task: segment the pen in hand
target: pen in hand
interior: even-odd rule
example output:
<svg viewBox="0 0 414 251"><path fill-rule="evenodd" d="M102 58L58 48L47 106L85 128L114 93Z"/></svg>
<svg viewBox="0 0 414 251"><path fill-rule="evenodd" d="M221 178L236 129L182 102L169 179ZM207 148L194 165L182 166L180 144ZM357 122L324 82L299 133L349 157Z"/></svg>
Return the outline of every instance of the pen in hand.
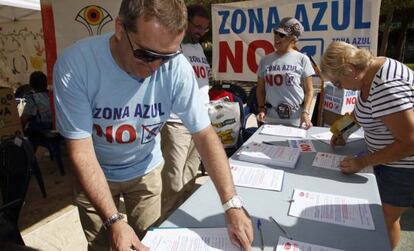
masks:
<svg viewBox="0 0 414 251"><path fill-rule="evenodd" d="M293 240L293 238L283 229L275 219L271 216L269 218L272 222L276 224L277 226L286 236L288 238L291 240Z"/></svg>
<svg viewBox="0 0 414 251"><path fill-rule="evenodd" d="M257 227L260 235L261 245L261 250L263 251L264 249L264 241L263 234L261 226L261 222L260 219L257 219Z"/></svg>

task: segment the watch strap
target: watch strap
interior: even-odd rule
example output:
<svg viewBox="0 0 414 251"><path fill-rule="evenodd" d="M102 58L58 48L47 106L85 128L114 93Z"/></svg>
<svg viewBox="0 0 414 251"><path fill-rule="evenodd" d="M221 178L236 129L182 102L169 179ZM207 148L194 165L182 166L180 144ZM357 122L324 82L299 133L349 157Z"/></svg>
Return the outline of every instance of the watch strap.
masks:
<svg viewBox="0 0 414 251"><path fill-rule="evenodd" d="M225 212L229 209L234 208L240 209L243 208L243 204L244 204L242 199L237 195L235 195L225 203L222 205Z"/></svg>
<svg viewBox="0 0 414 251"><path fill-rule="evenodd" d="M118 212L114 214L110 217L104 221L103 225L104 229L108 229L116 222L120 220L123 220L124 219L124 215L123 215Z"/></svg>

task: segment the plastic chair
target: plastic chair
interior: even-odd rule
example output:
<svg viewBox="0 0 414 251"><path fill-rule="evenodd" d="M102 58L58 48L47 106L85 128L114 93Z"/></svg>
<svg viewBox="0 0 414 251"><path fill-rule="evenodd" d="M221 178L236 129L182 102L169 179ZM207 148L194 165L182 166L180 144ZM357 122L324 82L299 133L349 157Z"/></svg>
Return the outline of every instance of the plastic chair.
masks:
<svg viewBox="0 0 414 251"><path fill-rule="evenodd" d="M35 153L39 146L46 148L49 152L51 160L55 160L57 164L60 173L63 177L65 174L65 172L62 159L61 154L60 146L64 139L59 133L58 131L54 130L43 130L40 134L36 135L36 137L31 138L31 142L33 146Z"/></svg>
<svg viewBox="0 0 414 251"><path fill-rule="evenodd" d="M17 244L24 245L18 225L19 214L24 202L30 178L30 173L34 155L30 144L27 140L16 136L2 140L0 146L0 185L2 200L3 202L0 208L0 225L2 226L0 229L0 241L16 243Z"/></svg>

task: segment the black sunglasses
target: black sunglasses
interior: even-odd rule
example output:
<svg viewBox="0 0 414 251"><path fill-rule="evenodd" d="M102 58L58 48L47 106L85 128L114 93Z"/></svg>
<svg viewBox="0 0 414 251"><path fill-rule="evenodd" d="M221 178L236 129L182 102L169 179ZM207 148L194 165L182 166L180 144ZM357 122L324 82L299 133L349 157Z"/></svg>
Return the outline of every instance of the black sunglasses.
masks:
<svg viewBox="0 0 414 251"><path fill-rule="evenodd" d="M144 49L134 49L132 44L127 30L124 25L124 29L128 40L130 45L133 52L134 57L147 63L150 63L159 60L161 60L163 63L169 60L182 53L181 51L178 51L174 53L164 54L162 54L148 50Z"/></svg>
<svg viewBox="0 0 414 251"><path fill-rule="evenodd" d="M274 35L277 35L281 38L283 38L287 36L287 35L282 33L275 30L273 30Z"/></svg>

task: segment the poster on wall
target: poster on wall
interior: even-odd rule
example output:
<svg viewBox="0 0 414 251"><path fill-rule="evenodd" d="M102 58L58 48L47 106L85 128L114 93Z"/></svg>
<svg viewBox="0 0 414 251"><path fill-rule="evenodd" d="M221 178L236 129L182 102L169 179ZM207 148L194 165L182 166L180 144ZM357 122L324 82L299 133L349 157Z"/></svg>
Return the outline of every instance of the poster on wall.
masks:
<svg viewBox="0 0 414 251"><path fill-rule="evenodd" d="M298 47L300 51L310 56L318 63L322 54L331 41L344 41L362 48L368 48L375 56L377 49L377 42L379 23L380 0L345 0L341 1L323 0L300 0L296 1L286 0L256 0L222 4L212 4L213 54L212 71L213 77L217 80L257 81L256 73L260 60L264 55L274 52L273 43L273 28L277 26L283 17L294 17L301 22L305 30L304 34L299 38Z"/></svg>
<svg viewBox="0 0 414 251"><path fill-rule="evenodd" d="M8 87L16 88L21 85L28 83L30 73L34 71L41 71L46 72L45 51L43 36L42 24L40 19L35 19L37 20L13 21L0 23L0 85Z"/></svg>
<svg viewBox="0 0 414 251"><path fill-rule="evenodd" d="M104 0L94 1L87 0L83 1L76 1L54 0L52 3L54 19L57 48L58 53L78 40L90 36L103 34L114 30L114 21L118 14L120 3L121 1Z"/></svg>

